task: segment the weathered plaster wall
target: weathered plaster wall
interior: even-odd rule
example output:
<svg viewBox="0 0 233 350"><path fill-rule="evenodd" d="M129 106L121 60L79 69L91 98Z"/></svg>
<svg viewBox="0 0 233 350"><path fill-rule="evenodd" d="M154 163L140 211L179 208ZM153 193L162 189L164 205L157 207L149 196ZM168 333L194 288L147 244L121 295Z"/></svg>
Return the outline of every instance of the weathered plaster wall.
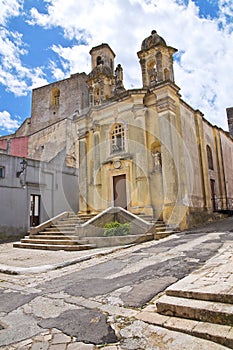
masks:
<svg viewBox="0 0 233 350"><path fill-rule="evenodd" d="M187 204L191 207L197 207L201 208L204 204L203 198L202 179L202 170L201 168L199 151L197 142L198 140L196 129L195 118L194 112L190 109L184 104L180 104L180 112L182 133L180 137L181 137L183 142L185 162L186 176L187 181L186 185L187 195Z"/></svg>
<svg viewBox="0 0 233 350"><path fill-rule="evenodd" d="M70 117L75 113L79 113L83 110L88 107L88 88L86 84L86 76L85 72L80 74L75 74L68 78L64 80L53 83L43 87L39 88L33 90L32 99L31 124L30 129L30 133L37 131L62 119ZM59 89L60 93L58 105L53 105L51 101L51 94L54 89Z"/></svg>
<svg viewBox="0 0 233 350"><path fill-rule="evenodd" d="M231 138L226 136L222 131L220 135L221 139L222 151L222 156L224 168L225 181L226 191L227 197L228 197L232 199L232 208L233 206L233 143Z"/></svg>
<svg viewBox="0 0 233 350"><path fill-rule="evenodd" d="M66 140L69 135L67 135L67 121L68 120L64 119L37 132L29 136L28 145L28 157L34 159L45 161L49 161L52 159L61 151L66 148Z"/></svg>
<svg viewBox="0 0 233 350"><path fill-rule="evenodd" d="M23 157L27 157L28 155L28 137L18 137L16 138L10 139L10 152L9 154L13 156Z"/></svg>
<svg viewBox="0 0 233 350"><path fill-rule="evenodd" d="M0 150L6 151L7 149L7 139L4 139L0 140Z"/></svg>
<svg viewBox="0 0 233 350"><path fill-rule="evenodd" d="M40 222L45 221L52 217L65 211L78 211L78 176L77 169L66 167L65 156L65 152L59 154L49 163L27 159L27 166L25 171L19 177L15 174L21 170L21 166L22 158L4 154L0 154L0 166L4 166L5 172L4 177L0 179L0 197L2 201L0 208L0 241L12 239L15 240L26 234L30 226L30 194L39 195L41 199L40 210Z"/></svg>
<svg viewBox="0 0 233 350"><path fill-rule="evenodd" d="M214 130L213 126L203 119L203 126L204 134L205 148L201 151L206 152L206 156L207 158L207 153L206 149L207 145L209 146L212 152L213 162L213 171L212 169L208 169L209 177L209 181L214 179L215 183L215 193L218 198L221 195L220 188L218 173L219 169L217 152L215 139L214 134ZM210 190L210 194L212 197L212 194Z"/></svg>

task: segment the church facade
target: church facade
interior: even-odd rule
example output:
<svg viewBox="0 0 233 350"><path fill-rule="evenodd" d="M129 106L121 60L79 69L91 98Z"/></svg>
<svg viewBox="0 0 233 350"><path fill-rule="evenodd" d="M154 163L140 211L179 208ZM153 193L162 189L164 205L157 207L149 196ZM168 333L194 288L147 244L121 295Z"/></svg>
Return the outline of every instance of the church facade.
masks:
<svg viewBox="0 0 233 350"><path fill-rule="evenodd" d="M141 67L143 88L124 91L122 68L118 65L115 71L115 81L111 65L115 57L108 45L101 45L92 49L90 53L92 57L92 70L87 79L90 91L90 109L87 114L81 114L75 117L79 143L80 208L80 212L98 212L110 206L121 206L136 214L140 214L163 220L170 225L185 228L205 219L214 211L226 207L233 196L233 185L231 177L233 169L233 145L231 137L220 129L207 122L200 111L194 110L180 98L179 89L174 83L173 54L178 50L166 45L165 41L154 31L143 41L138 56Z"/></svg>
<svg viewBox="0 0 233 350"><path fill-rule="evenodd" d="M73 189L74 196L78 194L78 213L98 213L111 206L120 206L135 214L163 221L170 226L184 229L211 217L215 211L233 210L233 142L232 137L233 113L231 108L227 109L230 133L208 123L200 111L194 109L182 100L179 87L175 83L173 67L173 56L177 50L166 44L165 40L158 35L156 31L152 31L151 35L143 41L138 56L142 74L142 88L125 90L123 80L123 70L120 64L115 67L115 54L107 43L92 48L90 52L92 65L91 73L74 74L70 78L33 90L31 115L10 139L19 139L27 142L27 149L22 156L40 161L49 161L65 148L67 166L77 168L79 172L79 187Z"/></svg>

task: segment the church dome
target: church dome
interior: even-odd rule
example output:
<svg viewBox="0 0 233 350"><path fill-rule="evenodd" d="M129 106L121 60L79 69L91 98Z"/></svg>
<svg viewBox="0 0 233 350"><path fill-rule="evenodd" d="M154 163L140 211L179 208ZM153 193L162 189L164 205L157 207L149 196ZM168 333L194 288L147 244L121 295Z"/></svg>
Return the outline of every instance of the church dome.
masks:
<svg viewBox="0 0 233 350"><path fill-rule="evenodd" d="M161 37L159 36L155 30L152 30L151 35L143 40L141 47L141 50L146 50L156 46L163 45L163 46L167 46L165 40Z"/></svg>

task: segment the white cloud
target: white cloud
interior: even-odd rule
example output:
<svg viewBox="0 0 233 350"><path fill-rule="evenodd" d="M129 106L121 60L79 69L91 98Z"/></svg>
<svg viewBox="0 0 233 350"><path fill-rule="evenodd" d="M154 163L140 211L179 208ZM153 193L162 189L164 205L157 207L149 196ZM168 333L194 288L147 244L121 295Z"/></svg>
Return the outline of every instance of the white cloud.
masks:
<svg viewBox="0 0 233 350"><path fill-rule="evenodd" d="M65 38L78 40L77 45L66 47L54 44L50 49L58 55L59 62L50 59L50 70L54 78L60 80L72 73L85 71L87 74L91 70L89 49L106 41L117 55L115 63L121 63L124 70L125 88L136 88L142 86L140 67L136 53L140 50L141 41L154 29L166 40L167 44L176 47L180 51L179 60L174 63L176 84L180 86L183 97L194 109L200 109L210 121L226 128L226 119L225 108L232 105L232 97L229 92L233 90L233 66L232 62L233 52L233 38L232 29L233 5L232 0L218 0L219 17L214 19L199 18L199 10L193 1L180 0L87 0L83 1L71 0L46 0L47 13L41 13L35 8L30 9L31 18L27 21L32 25L38 25L44 28L58 27L63 29ZM22 34L1 28L0 43L0 83L6 86L8 90L18 96L26 95L31 88L47 84L47 80L42 67L32 68L24 66L22 62L22 57L27 54L27 46L23 43ZM0 24L6 24L8 17L21 15L22 11L23 0L0 0L1 11L0 18Z"/></svg>
<svg viewBox="0 0 233 350"><path fill-rule="evenodd" d="M233 65L232 61L233 53L233 40L232 27L228 17L233 15L233 7L232 0L219 0L219 18L211 19L199 18L199 8L190 0L186 6L183 0L114 0L110 1L102 0L88 0L84 2L73 0L47 0L48 5L47 14L41 14L34 8L31 12L32 17L31 23L40 25L46 28L56 26L62 27L67 37L85 41L86 45L76 45L72 47L65 47L53 45L52 50L69 63L69 69L70 73L85 71L90 72L90 58L88 53L91 47L106 41L117 54L116 63L121 63L124 69L125 84L127 88L141 86L141 72L136 52L140 50L141 41L149 35L152 29L156 29L160 35L164 37L168 45L178 48L180 52L180 60L175 63L175 74L176 82L181 88L181 93L186 100L195 109L199 109L205 113L205 117L211 121L226 128L226 119L225 108L232 104L232 97L228 92L233 90ZM57 77L61 75L59 70Z"/></svg>
<svg viewBox="0 0 233 350"><path fill-rule="evenodd" d="M5 25L9 17L11 17L18 16L23 6L23 0L0 0L0 10L1 8L0 15L0 23L1 25Z"/></svg>
<svg viewBox="0 0 233 350"><path fill-rule="evenodd" d="M5 129L9 132L13 131L20 126L20 124L17 120L13 119L8 111L4 111L0 112L0 128L4 128Z"/></svg>
<svg viewBox="0 0 233 350"><path fill-rule="evenodd" d="M54 61L50 60L50 64L49 67L51 71L52 76L58 81L59 80L61 80L65 78L66 76L65 72L61 68L60 69Z"/></svg>
<svg viewBox="0 0 233 350"><path fill-rule="evenodd" d="M0 83L5 86L6 86L6 90L13 93L17 96L24 96L34 87L47 84L47 81L43 72L41 68L29 68L23 65L22 60L22 56L28 53L26 47L26 46L22 40L22 34L15 31L11 31L3 27L0 27Z"/></svg>
<svg viewBox="0 0 233 350"><path fill-rule="evenodd" d="M64 70L68 69L70 73L81 72L89 72L91 69L91 65L89 51L90 50L88 46L84 45L75 45L72 47L62 47L60 44L59 46L53 45L52 50L59 55L59 57L63 59L63 62L69 62L69 65L64 67L63 66Z"/></svg>
<svg viewBox="0 0 233 350"><path fill-rule="evenodd" d="M222 19L225 16L233 16L233 4L232 0L219 0L219 5L221 12Z"/></svg>

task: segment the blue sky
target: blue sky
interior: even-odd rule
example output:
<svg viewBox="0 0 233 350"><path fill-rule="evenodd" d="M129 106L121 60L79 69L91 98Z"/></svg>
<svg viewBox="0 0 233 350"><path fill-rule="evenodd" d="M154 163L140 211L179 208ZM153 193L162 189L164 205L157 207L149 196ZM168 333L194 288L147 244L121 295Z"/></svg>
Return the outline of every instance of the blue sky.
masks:
<svg viewBox="0 0 233 350"><path fill-rule="evenodd" d="M142 84L140 68L137 56L142 41L154 28L166 40L167 44L179 49L174 64L176 84L180 87L182 98L194 108L201 110L209 121L227 130L226 114L225 108L233 105L233 0L81 0L0 0L0 135L5 135L14 132L26 118L30 116L32 89L67 77L71 74L84 71L89 74L91 68L89 52L91 48L104 42L108 43L116 54L115 64L121 63L124 70L124 83L126 88L140 88Z"/></svg>

